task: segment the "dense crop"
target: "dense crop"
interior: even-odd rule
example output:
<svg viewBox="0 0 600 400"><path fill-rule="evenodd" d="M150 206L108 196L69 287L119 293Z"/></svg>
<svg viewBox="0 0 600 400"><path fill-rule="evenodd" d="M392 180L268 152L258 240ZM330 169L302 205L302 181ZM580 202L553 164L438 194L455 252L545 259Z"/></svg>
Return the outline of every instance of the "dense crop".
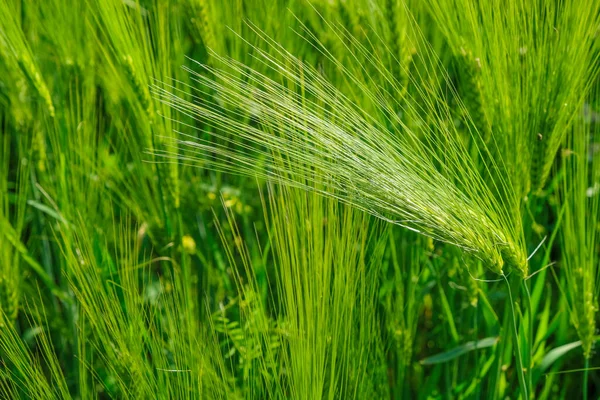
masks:
<svg viewBox="0 0 600 400"><path fill-rule="evenodd" d="M596 354L600 259L600 0L575 1L417 0L50 0L44 1L0 0L0 398L126 398L461 399L598 398L600 360Z"/></svg>

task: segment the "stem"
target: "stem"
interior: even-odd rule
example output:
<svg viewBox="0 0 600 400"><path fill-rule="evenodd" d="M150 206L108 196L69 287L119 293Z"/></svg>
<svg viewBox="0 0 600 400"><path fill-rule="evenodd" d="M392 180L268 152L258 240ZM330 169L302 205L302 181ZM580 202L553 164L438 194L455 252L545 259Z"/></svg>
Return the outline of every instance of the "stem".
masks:
<svg viewBox="0 0 600 400"><path fill-rule="evenodd" d="M475 398L477 400L481 399L480 398L480 383L481 379L479 371L480 371L479 366L479 356L478 352L474 352L475 358L475 363L477 374L477 386ZM477 301L475 309L474 324L474 333L475 347L477 347L478 333L478 303Z"/></svg>
<svg viewBox="0 0 600 400"><path fill-rule="evenodd" d="M497 364L495 368L495 375L490 383L490 395L488 396L489 400L496 400L500 398L500 387L499 383L502 372L502 368L506 344L507 344L507 340L501 340L498 344L497 353L498 355L495 362ZM509 316L508 313L504 313L502 320L502 327L501 332L506 332L507 330Z"/></svg>
<svg viewBox="0 0 600 400"><path fill-rule="evenodd" d="M527 342L528 346L527 351L527 362L526 371L530 373L532 366L532 361L531 348L529 347L533 342L533 333L534 329L533 325L533 311L532 307L530 290L529 285L530 285L529 281L525 281L524 287L526 295L527 306L529 318L528 319L529 324L528 325ZM527 383L528 391L530 394L533 390L532 381L532 374L527 372Z"/></svg>
<svg viewBox="0 0 600 400"><path fill-rule="evenodd" d="M515 289L517 295L520 284L520 278L516 275L512 278L510 283L504 274L503 276L507 284L510 303L510 310L512 321L512 332L514 343L514 350L517 367L517 374L519 381L519 386L524 400L528 400L528 394L527 387L523 365L519 343L519 336L517 326L517 321L515 309L518 305L516 302L516 295L513 299L512 289Z"/></svg>
<svg viewBox="0 0 600 400"><path fill-rule="evenodd" d="M585 357L584 365L583 384L583 389L582 387L583 393L583 400L587 400L588 398L588 381L589 361L589 357Z"/></svg>

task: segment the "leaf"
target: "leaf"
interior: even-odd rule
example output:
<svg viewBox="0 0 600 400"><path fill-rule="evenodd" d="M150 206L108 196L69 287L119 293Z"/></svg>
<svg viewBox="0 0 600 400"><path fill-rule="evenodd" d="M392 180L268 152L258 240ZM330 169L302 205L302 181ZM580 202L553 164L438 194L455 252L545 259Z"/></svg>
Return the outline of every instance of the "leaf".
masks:
<svg viewBox="0 0 600 400"><path fill-rule="evenodd" d="M471 341L454 348L450 350L424 359L420 361L420 364L425 365L430 365L442 363L458 358L462 355L474 350L479 349L486 348L490 347L494 345L499 341L499 337L489 337L478 341Z"/></svg>
<svg viewBox="0 0 600 400"><path fill-rule="evenodd" d="M571 351L581 346L581 341L574 342L557 347L549 351L543 358L539 365L535 367L534 372L534 379L537 380L542 374L545 371L549 368L559 359ZM600 336L595 336L593 341L598 341L600 338Z"/></svg>
<svg viewBox="0 0 600 400"><path fill-rule="evenodd" d="M493 353L486 362L480 368L476 379L473 379L471 383L467 389L462 393L462 398L471 398L471 396L476 389L482 389L480 384L483 379L489 371L492 366L497 359Z"/></svg>
<svg viewBox="0 0 600 400"><path fill-rule="evenodd" d="M20 254L21 258L33 269L51 291L54 294L64 300L68 297L56 285L44 269L29 253L27 248L20 240L19 236L7 219L0 215L0 231L5 235L3 235Z"/></svg>
<svg viewBox="0 0 600 400"><path fill-rule="evenodd" d="M564 345L560 346L549 351L544 357L541 362L539 366L539 370L543 372L548 368L557 360L572 350L576 348L581 346L581 341L577 341Z"/></svg>
<svg viewBox="0 0 600 400"><path fill-rule="evenodd" d="M69 225L68 223L60 213L45 205L38 202L34 200L27 200L27 204L35 208L53 218L63 223L68 226Z"/></svg>

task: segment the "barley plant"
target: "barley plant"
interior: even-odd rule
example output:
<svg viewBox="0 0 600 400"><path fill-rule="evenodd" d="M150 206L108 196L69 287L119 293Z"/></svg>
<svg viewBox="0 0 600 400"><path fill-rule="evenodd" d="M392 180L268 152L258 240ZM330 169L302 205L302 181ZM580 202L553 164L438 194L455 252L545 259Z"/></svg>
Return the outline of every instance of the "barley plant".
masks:
<svg viewBox="0 0 600 400"><path fill-rule="evenodd" d="M563 399L600 397L600 359L596 351L600 283L600 1L419 0L0 0L0 399Z"/></svg>

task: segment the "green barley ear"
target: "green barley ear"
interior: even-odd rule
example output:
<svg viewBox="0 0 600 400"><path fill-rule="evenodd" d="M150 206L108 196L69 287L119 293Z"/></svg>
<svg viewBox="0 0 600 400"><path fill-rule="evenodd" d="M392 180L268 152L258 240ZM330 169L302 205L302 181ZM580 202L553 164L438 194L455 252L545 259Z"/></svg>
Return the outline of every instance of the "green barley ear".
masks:
<svg viewBox="0 0 600 400"><path fill-rule="evenodd" d="M539 194L544 187L546 180L554 163L554 155L562 137L560 133L555 131L553 127L556 123L555 117L556 109L551 109L547 116L547 120L543 122L536 132L531 132L530 135L532 137L531 170L530 179L532 192ZM567 131L567 126L563 128Z"/></svg>
<svg viewBox="0 0 600 400"><path fill-rule="evenodd" d="M7 272L16 272L12 268L7 271L2 271L0 277L0 314L4 314L8 322L11 323L15 321L18 315L19 299L17 280L14 275L10 276Z"/></svg>
<svg viewBox="0 0 600 400"><path fill-rule="evenodd" d="M43 102L48 113L51 117L55 117L55 109L53 103L51 94L33 58L32 53L25 36L24 32L14 16L20 14L20 10L13 4L5 0L0 0L0 25L2 28L0 31L0 48L4 58L11 57L17 62L18 66L29 80L31 85L38 93Z"/></svg>
<svg viewBox="0 0 600 400"><path fill-rule="evenodd" d="M386 0L385 5L385 18L389 25L391 39L389 46L392 58L391 63L391 72L394 78L398 80L400 91L395 95L399 101L404 99L406 94L410 78L409 72L413 61L413 57L416 51L415 47L411 43L408 35L409 27L409 20L407 6L403 0Z"/></svg>
<svg viewBox="0 0 600 400"><path fill-rule="evenodd" d="M154 109L147 85L142 80L136 70L132 56L128 54L122 57L122 62L126 76L140 102L148 116L151 124L154 119Z"/></svg>
<svg viewBox="0 0 600 400"><path fill-rule="evenodd" d="M582 345L585 358L590 358L592 353L593 346L595 342L596 326L595 318L598 309L597 304L597 300L591 290L584 285L583 289L584 293L576 304L573 313L578 316L572 320L576 326ZM584 275L581 272L581 277Z"/></svg>
<svg viewBox="0 0 600 400"><path fill-rule="evenodd" d="M482 66L479 58L473 56L472 52L461 46L462 83L460 87L461 91L461 97L465 107L468 112L468 119L480 133L484 142L488 144L491 137L491 130L489 121L484 107L483 90L483 85L481 73Z"/></svg>
<svg viewBox="0 0 600 400"><path fill-rule="evenodd" d="M213 29L214 24L212 20L208 4L209 0L188 0L192 15L191 21L204 44L207 49L216 49L216 41Z"/></svg>
<svg viewBox="0 0 600 400"><path fill-rule="evenodd" d="M374 387L381 376L370 369L370 364L382 362L375 358L379 340L377 321L373 317L376 306L377 280L387 237L381 226L364 214L333 199L300 189L283 186L269 186L269 196L265 214L269 216L267 225L271 227L269 234L277 267L276 285L287 332L282 337L282 342L290 356L283 359L281 369L289 372L291 392L294 398L355 398L384 397L376 394ZM307 185L312 185L309 175L305 175Z"/></svg>
<svg viewBox="0 0 600 400"><path fill-rule="evenodd" d="M176 209L178 209L180 205L180 192L178 164L173 162L167 162L157 164L157 171L160 178L160 182L166 184L163 193L164 198Z"/></svg>
<svg viewBox="0 0 600 400"><path fill-rule="evenodd" d="M113 80L128 82L128 87L110 87L125 98L132 105L135 125L138 135L139 145L151 151L161 145L162 136L173 136L178 127L170 122L169 113L151 98L148 86L155 77L172 76L173 58L182 57L183 51L180 27L172 25L172 16L178 14L169 2L160 2L153 3L157 8L152 12L129 12L130 4L126 4L119 0L109 0L94 3L92 12L99 32L96 36L96 40L105 51L109 85L113 85ZM152 165L153 174L158 174L159 178L157 190L161 198L161 207L172 205L177 209L180 203L179 184L179 168L176 164ZM182 86L187 85L175 75L175 81ZM164 118L157 121L156 116L159 112ZM205 1L197 4L206 5Z"/></svg>
<svg viewBox="0 0 600 400"><path fill-rule="evenodd" d="M339 11L340 18L344 24L354 37L359 37L363 34L361 23L361 9L353 2L346 0L338 0L337 4Z"/></svg>
<svg viewBox="0 0 600 400"><path fill-rule="evenodd" d="M45 104L48 112L51 117L55 117L55 109L51 97L50 92L46 84L37 68L33 62L31 56L27 53L23 53L18 59L18 64L23 70L31 81L33 86L38 92Z"/></svg>
<svg viewBox="0 0 600 400"><path fill-rule="evenodd" d="M0 309L0 353L2 357L0 361L0 393L3 398L17 399L24 398L30 399L51 398L71 399L73 394L69 392L67 381L60 362L52 346L48 323L38 316L44 312L35 306L29 313L35 315L35 322L31 324L31 328L43 326L35 336L35 346L29 347L22 336L22 329L6 322L6 317Z"/></svg>
<svg viewBox="0 0 600 400"><path fill-rule="evenodd" d="M353 74L332 56L329 60L336 65L350 84L362 93L365 103L371 102L372 112L353 102L315 69L292 56L270 39L264 39L284 60L273 58L263 52L258 52L261 61L279 76L273 80L236 61L213 54L220 65L226 65L233 74L207 65L200 66L210 73L200 74L187 69L201 86L193 94L206 99L201 103L193 103L160 87L153 88L160 100L177 111L201 121L211 128L210 135L225 139L226 145L190 136L189 140L173 141L173 149L179 146L190 149L183 158L176 151L160 150L155 154L223 171L252 175L306 189L306 184L299 179L299 172L310 173L310 180L323 186L319 193L340 199L380 218L408 228L430 237L454 244L482 259L490 270L501 275L505 264L522 276L527 276L527 263L520 225L511 215L509 210L512 206L495 197L471 160L464 157L465 147L454 125L446 123L445 116L450 114L443 100L425 96L428 88L418 88L428 100L418 112L430 116L431 123L414 132L392 111L394 106L387 101L360 76ZM373 69L367 79L388 79L389 71L365 48L355 42L353 60ZM242 121L222 111L223 107L208 93L217 93L220 98L237 107L236 113L251 117ZM439 152L441 145L445 150L442 161ZM298 97L297 93L311 94L305 98ZM304 164L305 171L293 172ZM446 168L437 168L441 160ZM252 123L252 118L260 122L258 126Z"/></svg>
<svg viewBox="0 0 600 400"><path fill-rule="evenodd" d="M0 220L2 228L0 228L0 314L4 314L6 320L10 323L15 321L18 315L20 298L21 284L20 256L19 252L15 247L14 242L19 239L25 223L25 213L28 185L28 164L25 159L17 161L16 185L10 181L12 169L11 162L17 160L11 158L11 142L14 135L6 134L0 144ZM14 196L18 199L14 202L9 199Z"/></svg>
<svg viewBox="0 0 600 400"><path fill-rule="evenodd" d="M390 228L389 233L390 238L387 251L389 255L389 261L384 263L382 268L383 276L383 283L379 295L383 308L383 314L389 337L394 350L390 355L394 360L392 364L396 381L403 384L411 370L420 314L423 300L423 287L420 281L421 275L427 262L424 249L426 245L433 250L433 241L428 238L422 238L411 232Z"/></svg>
<svg viewBox="0 0 600 400"><path fill-rule="evenodd" d="M174 206L177 210L180 206L180 196L179 173L179 167L177 163L169 163L169 175L170 179L169 180L171 189L170 193Z"/></svg>
<svg viewBox="0 0 600 400"><path fill-rule="evenodd" d="M473 307L477 307L479 300L480 289L478 280L474 279L474 275L479 275L478 271L480 264L477 260L468 260L466 268L461 268L461 265L465 263L465 260L461 259L460 254L458 254L450 248L448 252L450 257L449 263L450 261L454 269L458 271L458 278L461 284L466 290L466 295L468 299L468 303Z"/></svg>
<svg viewBox="0 0 600 400"><path fill-rule="evenodd" d="M599 290L598 271L600 236L596 226L600 216L600 154L596 147L600 140L600 128L597 123L592 126L580 120L575 123L567 139L567 148L563 153L563 164L564 176L560 192L560 206L563 211L561 227L562 247L562 266L565 272L570 302L571 319L581 340L585 357L590 358L596 332L596 313L598 309L598 294Z"/></svg>
<svg viewBox="0 0 600 400"><path fill-rule="evenodd" d="M491 0L476 2L465 0L445 0L427 3L431 12L453 53L460 56L461 48L467 48L480 58L484 68L481 72L482 89L485 94L482 105L493 129L491 142L497 150L493 156L506 166L500 173L507 176L522 200L531 191L538 195L545 185L561 144L581 105L581 101L589 92L598 75L600 66L597 62L596 38L594 34L600 24L600 1L591 1L584 6L573 2L521 2L501 3ZM455 9L457 13L448 13L447 9ZM521 206L515 208L515 213L521 212Z"/></svg>
<svg viewBox="0 0 600 400"><path fill-rule="evenodd" d="M35 156L36 166L39 172L43 172L46 171L47 155L47 151L46 140L45 135L43 129L39 126L36 122L32 128L33 130L32 148L33 152L33 158Z"/></svg>

